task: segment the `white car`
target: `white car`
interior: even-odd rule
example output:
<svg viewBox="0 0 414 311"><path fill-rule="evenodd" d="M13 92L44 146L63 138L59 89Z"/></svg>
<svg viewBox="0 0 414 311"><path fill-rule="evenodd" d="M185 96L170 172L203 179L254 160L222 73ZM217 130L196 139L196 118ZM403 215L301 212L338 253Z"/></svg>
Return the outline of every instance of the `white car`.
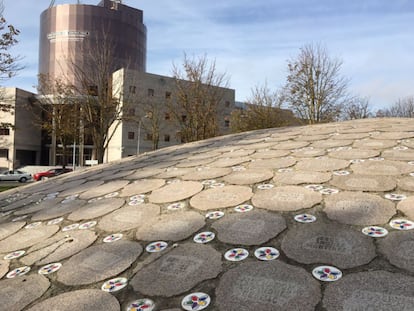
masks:
<svg viewBox="0 0 414 311"><path fill-rule="evenodd" d="M31 179L32 178L31 174L18 170L13 170L9 171L5 171L0 173L0 181L18 181L23 183Z"/></svg>

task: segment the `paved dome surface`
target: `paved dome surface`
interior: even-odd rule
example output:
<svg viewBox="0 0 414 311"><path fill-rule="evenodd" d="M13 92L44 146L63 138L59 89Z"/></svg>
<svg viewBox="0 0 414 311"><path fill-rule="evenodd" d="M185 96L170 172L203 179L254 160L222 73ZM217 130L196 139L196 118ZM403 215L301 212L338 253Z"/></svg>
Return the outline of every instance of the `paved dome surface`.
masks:
<svg viewBox="0 0 414 311"><path fill-rule="evenodd" d="M164 149L17 188L0 194L0 309L15 310L219 310L223 311L276 310L361 310L369 308L377 310L414 310L414 119L369 119L309 126L270 129L231 135Z"/></svg>

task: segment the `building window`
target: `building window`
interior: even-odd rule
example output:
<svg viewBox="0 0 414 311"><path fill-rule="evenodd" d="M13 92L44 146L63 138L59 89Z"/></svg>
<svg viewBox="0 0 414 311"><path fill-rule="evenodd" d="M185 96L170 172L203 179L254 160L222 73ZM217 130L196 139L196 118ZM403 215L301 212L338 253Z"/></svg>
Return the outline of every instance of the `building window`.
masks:
<svg viewBox="0 0 414 311"><path fill-rule="evenodd" d="M134 94L136 93L136 86L129 86L129 93Z"/></svg>
<svg viewBox="0 0 414 311"><path fill-rule="evenodd" d="M224 125L225 127L229 127L230 125L230 121L228 117L226 117L224 121Z"/></svg>
<svg viewBox="0 0 414 311"><path fill-rule="evenodd" d="M187 116L185 115L183 115L181 116L182 122L186 122L187 120Z"/></svg>
<svg viewBox="0 0 414 311"><path fill-rule="evenodd" d="M95 85L89 85L88 88L88 95L94 96L98 96L98 87Z"/></svg>
<svg viewBox="0 0 414 311"><path fill-rule="evenodd" d="M165 142L169 142L170 140L170 135L169 134L165 134L164 136L164 140Z"/></svg>
<svg viewBox="0 0 414 311"><path fill-rule="evenodd" d="M171 92L168 92L168 90L165 94L165 98L168 99L172 98L171 97Z"/></svg>
<svg viewBox="0 0 414 311"><path fill-rule="evenodd" d="M0 149L0 158L4 158L8 159L8 155L9 151L8 149Z"/></svg>
<svg viewBox="0 0 414 311"><path fill-rule="evenodd" d="M154 96L154 89L148 89L148 96L150 97Z"/></svg>
<svg viewBox="0 0 414 311"><path fill-rule="evenodd" d="M228 108L230 107L230 101L225 101L225 107Z"/></svg>
<svg viewBox="0 0 414 311"><path fill-rule="evenodd" d="M0 128L0 135L2 136L6 136L10 135L10 129L8 128Z"/></svg>
<svg viewBox="0 0 414 311"><path fill-rule="evenodd" d="M165 120L170 120L170 113L165 113Z"/></svg>
<svg viewBox="0 0 414 311"><path fill-rule="evenodd" d="M133 132L128 132L128 138L129 140L133 140L135 137L135 133Z"/></svg>
<svg viewBox="0 0 414 311"><path fill-rule="evenodd" d="M153 135L151 133L147 133L146 136L146 140L151 141L153 140Z"/></svg>

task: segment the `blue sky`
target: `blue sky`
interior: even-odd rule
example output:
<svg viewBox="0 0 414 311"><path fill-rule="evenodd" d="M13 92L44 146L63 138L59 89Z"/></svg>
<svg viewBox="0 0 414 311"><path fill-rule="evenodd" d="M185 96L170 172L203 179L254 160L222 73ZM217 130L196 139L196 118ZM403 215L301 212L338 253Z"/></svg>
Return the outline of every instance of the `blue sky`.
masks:
<svg viewBox="0 0 414 311"><path fill-rule="evenodd" d="M230 78L230 86L236 90L236 100L243 101L249 97L254 86L266 84L273 90L281 88L286 80L288 59L294 58L304 44L319 43L325 45L330 56L343 60L342 74L350 80L349 90L352 94L370 98L371 106L375 109L387 107L400 98L414 95L414 1L409 0L240 0L201 1L188 0L124 0L123 3L143 10L145 23L148 30L147 61L147 71L155 74L170 75L173 63L180 64L184 52L191 56L206 55L210 59L215 59L218 70L227 73ZM20 41L12 53L22 55L25 68L18 76L2 85L13 86L33 91L37 82L39 22L41 12L49 7L50 0L4 0L6 20L21 30ZM76 3L76 0L56 0L54 4ZM86 1L82 4L96 4L100 1Z"/></svg>

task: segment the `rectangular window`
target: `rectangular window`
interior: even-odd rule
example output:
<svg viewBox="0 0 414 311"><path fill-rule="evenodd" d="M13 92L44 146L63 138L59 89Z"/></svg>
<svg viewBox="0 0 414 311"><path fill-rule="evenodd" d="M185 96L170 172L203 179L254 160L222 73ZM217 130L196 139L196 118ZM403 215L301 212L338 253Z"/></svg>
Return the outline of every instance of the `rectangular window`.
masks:
<svg viewBox="0 0 414 311"><path fill-rule="evenodd" d="M168 90L165 94L165 98L168 99L172 98L171 97L171 92L168 92Z"/></svg>
<svg viewBox="0 0 414 311"><path fill-rule="evenodd" d="M225 127L229 127L230 125L230 120L226 119L225 118L224 125Z"/></svg>
<svg viewBox="0 0 414 311"><path fill-rule="evenodd" d="M129 140L133 140L135 137L135 133L133 132L128 132L128 138Z"/></svg>
<svg viewBox="0 0 414 311"><path fill-rule="evenodd" d="M182 122L186 122L187 120L187 116L185 115L183 115L181 116Z"/></svg>
<svg viewBox="0 0 414 311"><path fill-rule="evenodd" d="M98 96L98 87L95 85L89 85L88 88L87 93L88 91L88 95L94 96Z"/></svg>
<svg viewBox="0 0 414 311"><path fill-rule="evenodd" d="M0 135L2 136L6 136L10 135L10 129L8 128L0 128Z"/></svg>
<svg viewBox="0 0 414 311"><path fill-rule="evenodd" d="M170 140L170 136L171 135L168 134L164 135L164 140L165 142L169 142Z"/></svg>
<svg viewBox="0 0 414 311"><path fill-rule="evenodd" d="M154 96L154 89L148 89L148 96L150 97Z"/></svg>
<svg viewBox="0 0 414 311"><path fill-rule="evenodd" d="M134 94L136 93L136 86L129 86L129 93Z"/></svg>
<svg viewBox="0 0 414 311"><path fill-rule="evenodd" d="M225 101L225 107L228 108L230 107L230 102L229 101Z"/></svg>
<svg viewBox="0 0 414 311"><path fill-rule="evenodd" d="M146 140L151 141L153 140L153 135L151 133L147 133L146 136Z"/></svg>
<svg viewBox="0 0 414 311"><path fill-rule="evenodd" d="M170 120L170 114L169 113L165 113L165 120Z"/></svg>
<svg viewBox="0 0 414 311"><path fill-rule="evenodd" d="M9 151L8 149L0 149L0 158L4 158L8 159L8 155Z"/></svg>

